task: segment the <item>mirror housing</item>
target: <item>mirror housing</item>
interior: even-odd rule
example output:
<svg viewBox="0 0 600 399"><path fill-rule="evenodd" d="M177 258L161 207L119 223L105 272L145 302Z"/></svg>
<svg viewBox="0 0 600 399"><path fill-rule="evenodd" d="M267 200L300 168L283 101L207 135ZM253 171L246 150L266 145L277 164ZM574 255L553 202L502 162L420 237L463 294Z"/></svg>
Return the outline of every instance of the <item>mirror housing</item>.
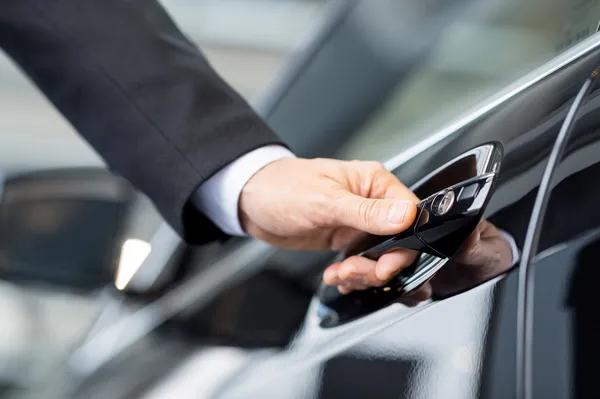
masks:
<svg viewBox="0 0 600 399"><path fill-rule="evenodd" d="M0 279L11 282L85 292L112 284L124 237L125 222L133 191L126 181L100 169L70 169L26 173L9 177L4 181L2 197L0 204Z"/></svg>

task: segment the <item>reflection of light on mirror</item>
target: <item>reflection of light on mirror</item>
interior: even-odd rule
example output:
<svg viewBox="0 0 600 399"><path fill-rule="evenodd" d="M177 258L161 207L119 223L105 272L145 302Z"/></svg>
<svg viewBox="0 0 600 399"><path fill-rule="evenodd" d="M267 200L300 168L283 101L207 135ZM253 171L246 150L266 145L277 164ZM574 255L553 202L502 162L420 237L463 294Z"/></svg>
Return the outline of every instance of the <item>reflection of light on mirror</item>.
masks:
<svg viewBox="0 0 600 399"><path fill-rule="evenodd" d="M143 262L151 251L151 245L145 241L137 239L127 239L122 246L120 259L115 280L115 285L117 289L122 290L127 286Z"/></svg>

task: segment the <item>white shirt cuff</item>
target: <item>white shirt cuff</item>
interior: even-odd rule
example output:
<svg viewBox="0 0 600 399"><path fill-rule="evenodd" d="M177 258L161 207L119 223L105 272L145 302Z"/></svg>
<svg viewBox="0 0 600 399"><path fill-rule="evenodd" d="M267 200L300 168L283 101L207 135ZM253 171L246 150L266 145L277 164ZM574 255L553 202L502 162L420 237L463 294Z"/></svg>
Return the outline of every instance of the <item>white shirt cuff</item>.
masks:
<svg viewBox="0 0 600 399"><path fill-rule="evenodd" d="M247 234L242 229L239 219L238 210L239 198L243 188L254 174L270 163L283 158L296 157L293 153L281 145L270 145L259 148L244 155L222 169L201 185L194 195L193 200L194 205L225 233L231 235L243 236Z"/></svg>
<svg viewBox="0 0 600 399"><path fill-rule="evenodd" d="M511 248L512 256L512 266L516 265L519 262L520 258L520 251L515 241L513 236L507 232L501 229L498 229L503 236L508 242Z"/></svg>

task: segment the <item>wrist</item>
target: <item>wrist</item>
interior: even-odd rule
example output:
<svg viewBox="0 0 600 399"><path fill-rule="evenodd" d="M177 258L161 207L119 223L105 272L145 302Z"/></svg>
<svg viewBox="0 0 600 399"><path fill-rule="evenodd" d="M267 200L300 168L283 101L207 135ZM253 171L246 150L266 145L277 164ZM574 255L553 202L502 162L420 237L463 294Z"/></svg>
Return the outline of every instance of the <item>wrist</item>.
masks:
<svg viewBox="0 0 600 399"><path fill-rule="evenodd" d="M194 195L193 200L194 205L225 233L231 235L242 236L247 235L241 224L239 203L244 188L257 172L273 162L285 158L294 157L293 153L283 146L277 145L271 145L256 149L242 156L221 170L201 185Z"/></svg>
<svg viewBox="0 0 600 399"><path fill-rule="evenodd" d="M276 194L271 191L282 186L282 182L272 177L278 175L278 169L295 156L279 158L271 161L255 171L253 175L249 178L242 188L239 196L238 205L238 216L240 225L244 233L257 238L261 238L261 232L259 228L253 228L253 220L252 215L256 216L259 212L264 214L267 209L272 207L264 203L266 198L274 199Z"/></svg>

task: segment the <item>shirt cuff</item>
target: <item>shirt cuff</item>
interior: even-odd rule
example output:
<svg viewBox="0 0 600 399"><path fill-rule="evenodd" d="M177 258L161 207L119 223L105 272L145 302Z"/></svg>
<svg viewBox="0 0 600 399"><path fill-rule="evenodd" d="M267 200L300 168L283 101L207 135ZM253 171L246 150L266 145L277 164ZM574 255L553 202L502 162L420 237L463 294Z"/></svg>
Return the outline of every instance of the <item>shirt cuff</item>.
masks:
<svg viewBox="0 0 600 399"><path fill-rule="evenodd" d="M498 229L504 238L506 239L510 246L512 254L512 265L510 266L514 266L519 262L520 258L520 251L515 241L513 236L507 232L501 229Z"/></svg>
<svg viewBox="0 0 600 399"><path fill-rule="evenodd" d="M283 158L296 157L293 153L281 145L269 145L252 151L242 156L222 169L200 186L193 196L192 200L194 205L225 233L231 235L242 236L246 235L241 226L238 213L239 198L243 188L253 175L268 164Z"/></svg>

